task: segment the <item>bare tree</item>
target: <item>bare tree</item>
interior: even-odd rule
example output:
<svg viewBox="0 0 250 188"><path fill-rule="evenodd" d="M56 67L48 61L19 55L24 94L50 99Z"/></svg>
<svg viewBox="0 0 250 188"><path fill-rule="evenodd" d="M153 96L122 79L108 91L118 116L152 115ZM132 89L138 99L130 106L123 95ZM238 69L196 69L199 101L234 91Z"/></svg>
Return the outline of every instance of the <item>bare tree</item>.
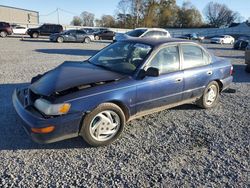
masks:
<svg viewBox="0 0 250 188"><path fill-rule="evenodd" d="M75 26L81 26L82 25L82 21L80 17L78 16L74 16L72 21L71 24Z"/></svg>
<svg viewBox="0 0 250 188"><path fill-rule="evenodd" d="M95 15L92 13L85 11L81 13L82 22L83 26L92 26L90 27L94 26L94 21Z"/></svg>
<svg viewBox="0 0 250 188"><path fill-rule="evenodd" d="M215 2L211 2L209 3L208 3L204 10L204 14L205 14L209 24L213 27L217 27L228 26L237 20L239 16L239 14L235 12L228 8L225 4L220 4Z"/></svg>
<svg viewBox="0 0 250 188"><path fill-rule="evenodd" d="M118 8L118 12L117 16L118 15L120 19L121 22L121 19L123 23L123 27L126 28L127 24L127 20L126 15L130 13L129 12L131 5L131 0L120 0L118 4L117 10Z"/></svg>
<svg viewBox="0 0 250 188"><path fill-rule="evenodd" d="M139 26L139 22L141 18L141 17L143 14L143 9L144 1L142 0L131 0L131 13L134 18L135 16L135 22L134 26L137 27Z"/></svg>

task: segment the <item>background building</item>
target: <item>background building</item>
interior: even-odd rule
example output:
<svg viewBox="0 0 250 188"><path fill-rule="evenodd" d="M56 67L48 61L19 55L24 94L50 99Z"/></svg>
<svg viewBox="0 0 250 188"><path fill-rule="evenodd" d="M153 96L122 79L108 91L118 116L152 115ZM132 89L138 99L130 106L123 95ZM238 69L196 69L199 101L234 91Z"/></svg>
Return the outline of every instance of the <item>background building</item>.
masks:
<svg viewBox="0 0 250 188"><path fill-rule="evenodd" d="M8 22L11 24L29 25L35 25L39 24L39 12L35 11L18 8L1 5L0 6L0 21Z"/></svg>

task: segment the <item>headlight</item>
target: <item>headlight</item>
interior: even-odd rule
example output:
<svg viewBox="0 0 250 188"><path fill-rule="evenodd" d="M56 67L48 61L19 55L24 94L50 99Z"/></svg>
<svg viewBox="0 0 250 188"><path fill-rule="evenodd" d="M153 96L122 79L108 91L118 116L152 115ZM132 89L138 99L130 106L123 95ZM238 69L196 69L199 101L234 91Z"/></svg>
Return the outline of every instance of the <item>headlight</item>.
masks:
<svg viewBox="0 0 250 188"><path fill-rule="evenodd" d="M35 107L40 111L47 115L60 115L68 113L68 112L70 109L71 105L68 103L56 104L52 104L48 101L44 99L37 99L34 104Z"/></svg>

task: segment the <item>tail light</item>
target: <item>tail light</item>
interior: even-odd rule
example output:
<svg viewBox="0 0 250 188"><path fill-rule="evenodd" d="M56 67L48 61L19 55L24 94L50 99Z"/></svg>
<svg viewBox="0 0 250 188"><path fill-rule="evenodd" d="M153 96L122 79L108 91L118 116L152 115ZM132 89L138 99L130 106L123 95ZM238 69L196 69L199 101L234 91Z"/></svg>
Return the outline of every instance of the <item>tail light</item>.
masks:
<svg viewBox="0 0 250 188"><path fill-rule="evenodd" d="M233 67L234 66L231 66L230 71L230 75L233 75L234 72Z"/></svg>

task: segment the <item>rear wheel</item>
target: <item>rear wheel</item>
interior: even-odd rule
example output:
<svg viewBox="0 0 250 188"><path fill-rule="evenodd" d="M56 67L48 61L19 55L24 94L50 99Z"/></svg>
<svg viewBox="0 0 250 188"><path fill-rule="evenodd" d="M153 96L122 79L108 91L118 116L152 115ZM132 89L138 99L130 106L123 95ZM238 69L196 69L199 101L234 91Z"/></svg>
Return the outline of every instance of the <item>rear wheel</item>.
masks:
<svg viewBox="0 0 250 188"><path fill-rule="evenodd" d="M0 34L1 37L4 38L7 36L7 32L5 31L1 31Z"/></svg>
<svg viewBox="0 0 250 188"><path fill-rule="evenodd" d="M32 38L38 38L39 36L40 35L36 32L35 32L33 33L32 34Z"/></svg>
<svg viewBox="0 0 250 188"><path fill-rule="evenodd" d="M84 119L80 133L80 134L86 142L92 146L101 146L109 144L118 138L122 132L125 124L125 116L123 112L120 107L112 103L103 103L96 108L90 113L85 116Z"/></svg>
<svg viewBox="0 0 250 188"><path fill-rule="evenodd" d="M90 43L91 41L92 40L88 37L87 36L84 40L85 43Z"/></svg>
<svg viewBox="0 0 250 188"><path fill-rule="evenodd" d="M58 43L63 43L64 40L63 37L58 37L57 40Z"/></svg>
<svg viewBox="0 0 250 188"><path fill-rule="evenodd" d="M206 88L202 96L197 102L197 104L201 107L206 109L211 108L217 105L219 101L219 93L220 89L218 83L215 81L214 81L210 83Z"/></svg>

